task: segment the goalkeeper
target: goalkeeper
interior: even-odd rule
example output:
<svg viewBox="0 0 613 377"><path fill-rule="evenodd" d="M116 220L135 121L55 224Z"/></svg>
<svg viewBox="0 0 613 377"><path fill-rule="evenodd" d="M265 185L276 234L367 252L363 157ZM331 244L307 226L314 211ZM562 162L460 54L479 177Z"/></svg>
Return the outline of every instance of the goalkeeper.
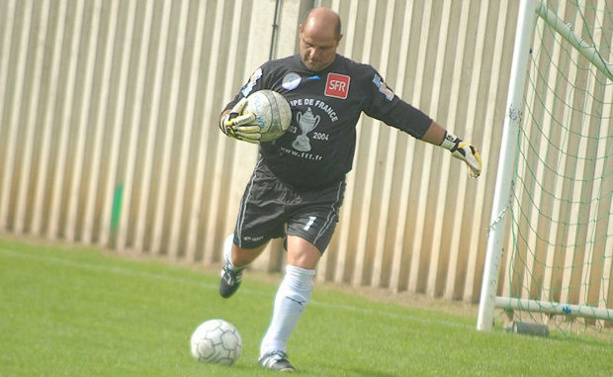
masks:
<svg viewBox="0 0 613 377"><path fill-rule="evenodd" d="M362 112L416 138L449 150L452 156L466 164L470 175L476 177L481 173L481 157L474 146L447 131L421 111L399 98L372 66L355 62L335 52L342 38L340 17L332 9L314 8L299 27L299 54L268 62L259 67L221 114L220 129L227 135L236 139L259 144L260 156L242 198L234 232L225 242L223 252L225 264L221 272L220 295L227 298L234 294L241 283L243 270L260 255L271 238L284 238L287 255L285 274L274 301L271 323L261 343L259 363L264 367L280 371L295 371L287 356L287 342L311 296L316 267L334 232L345 189L345 175L351 170L356 144L356 125ZM247 95L264 88L280 92L290 103L293 119L289 130L280 138L272 142L260 142L259 127L253 127L254 114L243 113Z"/></svg>

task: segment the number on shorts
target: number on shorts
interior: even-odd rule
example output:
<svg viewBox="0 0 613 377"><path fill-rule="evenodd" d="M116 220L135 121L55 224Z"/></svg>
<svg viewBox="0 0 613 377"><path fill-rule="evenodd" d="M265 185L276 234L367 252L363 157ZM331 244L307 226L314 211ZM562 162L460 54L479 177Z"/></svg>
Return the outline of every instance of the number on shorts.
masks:
<svg viewBox="0 0 613 377"><path fill-rule="evenodd" d="M303 229L306 231L308 231L313 224L315 222L316 218L315 216L309 216L309 220L306 225L305 225Z"/></svg>

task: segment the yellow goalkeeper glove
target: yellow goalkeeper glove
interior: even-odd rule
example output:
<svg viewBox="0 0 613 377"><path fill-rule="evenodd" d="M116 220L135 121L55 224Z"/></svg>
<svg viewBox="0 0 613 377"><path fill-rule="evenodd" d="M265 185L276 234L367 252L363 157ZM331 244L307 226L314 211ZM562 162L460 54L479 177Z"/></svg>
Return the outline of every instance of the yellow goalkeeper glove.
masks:
<svg viewBox="0 0 613 377"><path fill-rule="evenodd" d="M226 135L235 139L257 144L261 138L261 130L255 114L251 112L243 112L247 102L247 98L241 98L231 110L228 114L221 118L219 125L220 130Z"/></svg>
<svg viewBox="0 0 613 377"><path fill-rule="evenodd" d="M481 174L482 166L482 162L481 157L477 149L469 143L446 131L445 137L441 145L441 147L448 149L452 154L452 156L465 162L469 168L469 175L472 177L477 177Z"/></svg>

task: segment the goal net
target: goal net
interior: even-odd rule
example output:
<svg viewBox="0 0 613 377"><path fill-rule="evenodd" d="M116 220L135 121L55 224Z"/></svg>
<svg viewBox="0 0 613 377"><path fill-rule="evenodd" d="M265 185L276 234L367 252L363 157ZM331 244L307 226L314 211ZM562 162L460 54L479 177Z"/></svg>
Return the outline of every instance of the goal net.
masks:
<svg viewBox="0 0 613 377"><path fill-rule="evenodd" d="M514 67L517 72L515 93L510 93L508 122L505 126L507 151L500 156L509 160L505 165L502 161L497 184L498 208L494 207L488 237L488 250L478 326L482 330L488 330L492 321L500 317L512 323L537 323L562 332L599 332L613 326L613 67L613 2L602 0L573 0L543 1L523 0L519 17L525 17L523 42L516 41L515 50Z"/></svg>

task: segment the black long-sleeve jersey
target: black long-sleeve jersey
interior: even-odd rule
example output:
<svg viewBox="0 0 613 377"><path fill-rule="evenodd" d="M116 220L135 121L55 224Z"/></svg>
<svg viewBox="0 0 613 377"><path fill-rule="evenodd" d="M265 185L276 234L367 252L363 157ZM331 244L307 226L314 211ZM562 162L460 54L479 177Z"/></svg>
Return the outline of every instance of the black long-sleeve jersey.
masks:
<svg viewBox="0 0 613 377"><path fill-rule="evenodd" d="M299 190L315 189L342 180L352 167L356 143L356 125L362 112L389 125L420 139L432 123L431 119L425 114L399 98L386 84L381 76L372 66L358 63L338 54L333 63L323 71L314 72L307 69L298 55L267 62L257 69L234 99L224 109L230 109L242 98L258 90L269 89L281 93L289 102L292 112L292 122L288 131L280 138L272 142L260 143L260 155L264 162L279 179Z"/></svg>

